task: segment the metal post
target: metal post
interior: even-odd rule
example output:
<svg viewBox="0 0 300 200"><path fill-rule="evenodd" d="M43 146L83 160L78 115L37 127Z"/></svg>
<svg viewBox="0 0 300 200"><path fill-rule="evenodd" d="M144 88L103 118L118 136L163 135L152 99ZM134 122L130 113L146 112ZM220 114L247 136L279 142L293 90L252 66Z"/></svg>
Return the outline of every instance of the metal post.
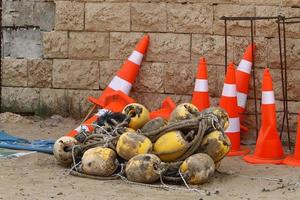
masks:
<svg viewBox="0 0 300 200"><path fill-rule="evenodd" d="M286 105L284 100L285 98L285 86L284 82L283 67L282 50L281 33L281 27L280 22L282 18L281 16L278 16L278 36L279 46L280 62L281 79L282 88L283 104L283 109L284 109L282 121L280 134L280 138L282 138L283 131L285 122L286 112Z"/></svg>
<svg viewBox="0 0 300 200"><path fill-rule="evenodd" d="M254 49L254 30L253 21L251 18L251 36L252 52L253 60L252 65L252 69L253 83L254 95L255 111L255 115L256 131L256 140L258 137L258 108L257 104L256 87L256 81L255 66Z"/></svg>
<svg viewBox="0 0 300 200"><path fill-rule="evenodd" d="M289 118L288 103L287 86L288 77L287 76L287 67L286 50L286 35L285 22L285 18L282 18L283 24L283 37L284 55L284 76L285 74L284 81L285 79L284 86L284 92L285 90L284 101L286 110L286 120L287 128L288 138L288 142L289 150L291 150L290 132L289 125Z"/></svg>

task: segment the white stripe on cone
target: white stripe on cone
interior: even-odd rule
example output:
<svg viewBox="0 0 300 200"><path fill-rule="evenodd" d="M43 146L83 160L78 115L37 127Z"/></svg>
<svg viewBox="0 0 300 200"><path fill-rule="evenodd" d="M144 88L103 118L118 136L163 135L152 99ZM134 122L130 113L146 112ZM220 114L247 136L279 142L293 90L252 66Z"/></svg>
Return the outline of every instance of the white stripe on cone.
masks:
<svg viewBox="0 0 300 200"><path fill-rule="evenodd" d="M110 112L106 109L99 109L97 113L94 115L100 117L101 115L102 117L105 113Z"/></svg>
<svg viewBox="0 0 300 200"><path fill-rule="evenodd" d="M262 94L262 104L275 104L275 100L274 93L273 91L263 91Z"/></svg>
<svg viewBox="0 0 300 200"><path fill-rule="evenodd" d="M229 126L225 131L225 133L235 133L240 132L240 122L239 117L235 118L229 118Z"/></svg>
<svg viewBox="0 0 300 200"><path fill-rule="evenodd" d="M79 133L83 131L89 132L89 128L85 125L82 125L78 126L75 130Z"/></svg>
<svg viewBox="0 0 300 200"><path fill-rule="evenodd" d="M117 76L115 76L108 86L109 87L114 90L117 91L119 90L128 95L131 89L132 85L131 83Z"/></svg>
<svg viewBox="0 0 300 200"><path fill-rule="evenodd" d="M242 59L239 64L237 70L244 72L248 74L250 74L252 65L252 63L246 60Z"/></svg>
<svg viewBox="0 0 300 200"><path fill-rule="evenodd" d="M238 106L244 108L246 107L247 95L247 94L239 92L237 92L237 94Z"/></svg>
<svg viewBox="0 0 300 200"><path fill-rule="evenodd" d="M138 65L140 65L142 61L143 57L143 54L137 51L133 51L131 55L129 56L128 60L129 60L134 63Z"/></svg>
<svg viewBox="0 0 300 200"><path fill-rule="evenodd" d="M236 85L234 84L229 84L225 83L223 87L222 96L231 97L236 97L237 95L236 89Z"/></svg>
<svg viewBox="0 0 300 200"><path fill-rule="evenodd" d="M208 81L204 79L196 79L196 81L194 91L197 92L208 92Z"/></svg>

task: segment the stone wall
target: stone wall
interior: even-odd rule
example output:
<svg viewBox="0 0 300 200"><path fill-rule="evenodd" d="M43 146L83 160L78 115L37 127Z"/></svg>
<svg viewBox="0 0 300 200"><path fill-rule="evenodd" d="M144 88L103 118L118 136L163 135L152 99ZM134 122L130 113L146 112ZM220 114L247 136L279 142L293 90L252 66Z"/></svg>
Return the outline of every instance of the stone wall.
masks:
<svg viewBox="0 0 300 200"><path fill-rule="evenodd" d="M209 90L213 105L217 104L222 88L224 76L224 22L218 19L222 16L275 16L279 14L287 16L300 16L299 0L191 0L73 0L44 1L40 0L3 0L4 4L3 17L4 32L3 67L2 107L6 110L22 112L34 112L40 114L50 114L57 113L65 116L82 117L90 106L86 99L89 95L99 96L121 64L128 56L141 36L147 32L150 36L150 45L138 78L131 94L132 97L152 110L158 108L165 97L170 95L177 103L190 101L193 90L197 62L200 56L205 56L208 62L209 78ZM274 81L278 111L282 110L282 101L279 53L277 33L277 25L272 21L259 21L255 23L255 39L258 49L256 56L257 76L257 84L259 89L263 68L270 65ZM290 110L291 126L292 130L296 129L296 119L300 104L300 95L299 91L300 79L300 25L287 25L287 32L288 94ZM238 64L245 48L250 43L250 22L228 22L228 59ZM251 92L248 107L249 114L247 123L253 126L253 92ZM260 98L260 88L256 93ZM283 115L279 112L278 117Z"/></svg>

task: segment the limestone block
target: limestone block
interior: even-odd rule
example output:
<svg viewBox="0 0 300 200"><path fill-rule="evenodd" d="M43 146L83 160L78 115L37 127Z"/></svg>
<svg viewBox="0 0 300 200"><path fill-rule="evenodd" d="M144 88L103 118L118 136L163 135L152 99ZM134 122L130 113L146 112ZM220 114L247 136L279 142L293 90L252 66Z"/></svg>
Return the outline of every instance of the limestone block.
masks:
<svg viewBox="0 0 300 200"><path fill-rule="evenodd" d="M164 33L166 34L160 33L151 33L153 34L149 34L151 42L150 42L148 50L146 59L147 61L162 62L189 62L190 60L190 54L191 36L187 34L180 34Z"/></svg>
<svg viewBox="0 0 300 200"><path fill-rule="evenodd" d="M148 63L143 63L136 81L133 88L134 91L159 93L163 93L164 91L163 82L164 84L164 72L165 66L168 64L164 63L152 63L146 62Z"/></svg>
<svg viewBox="0 0 300 200"><path fill-rule="evenodd" d="M85 116L88 112L92 105L87 99L89 96L98 97L101 95L101 91L85 90L67 90L66 94L67 98L67 102L69 111L69 114L73 117L77 118L81 118Z"/></svg>
<svg viewBox="0 0 300 200"><path fill-rule="evenodd" d="M55 59L53 62L53 87L56 88L65 88L98 89L99 75L99 68L98 63L97 61L81 60L64 60L66 59L59 60Z"/></svg>
<svg viewBox="0 0 300 200"><path fill-rule="evenodd" d="M57 31L53 31L51 32L44 32L43 35L43 45L44 57L47 58L67 58L68 56L68 33L66 32Z"/></svg>
<svg viewBox="0 0 300 200"><path fill-rule="evenodd" d="M34 24L40 27L41 30L44 30L48 31L53 30L54 26L55 12L55 6L54 2L36 2L34 6L33 14Z"/></svg>
<svg viewBox="0 0 300 200"><path fill-rule="evenodd" d="M213 33L223 35L224 33L225 28L224 24L224 20L220 20L220 17L225 16L229 17L230 16L236 16L234 17L241 16L254 16L255 12L254 11L254 6L250 5L246 6L234 5L224 5L220 4L215 6L214 12L214 16ZM228 21L227 25L228 31L228 35L239 35L241 36L250 35L250 27L251 25L249 21Z"/></svg>
<svg viewBox="0 0 300 200"><path fill-rule="evenodd" d="M190 94L193 92L195 79L195 72L196 68L195 66L191 66L191 64L175 63L169 63L165 68L164 86L165 90L166 93L183 94Z"/></svg>
<svg viewBox="0 0 300 200"><path fill-rule="evenodd" d="M299 1L297 0L286 0L282 2L284 3L283 4L286 6L288 6L293 7L294 5L294 7L299 6Z"/></svg>
<svg viewBox="0 0 300 200"><path fill-rule="evenodd" d="M101 89L105 89L110 82L116 74L116 73L120 68L123 61L119 60L108 60L106 61L101 61L99 62L100 70L100 87Z"/></svg>
<svg viewBox="0 0 300 200"><path fill-rule="evenodd" d="M299 69L300 63L300 39L296 39L288 38L286 40L286 47L287 65L287 69ZM269 47L268 51L269 55L269 61L271 68L280 68L280 60L279 43L278 38L274 38L269 40Z"/></svg>
<svg viewBox="0 0 300 200"><path fill-rule="evenodd" d="M69 57L72 58L87 59L91 59L108 58L109 50L109 33L89 32L72 32L70 33L69 48Z"/></svg>
<svg viewBox="0 0 300 200"><path fill-rule="evenodd" d="M40 101L39 114L42 115L50 115L57 114L61 115L65 117L68 115L68 108L66 91L63 89L54 89L44 88L40 90Z"/></svg>
<svg viewBox="0 0 300 200"><path fill-rule="evenodd" d="M38 109L39 105L39 90L35 88L29 88L9 87L2 87L2 105L3 111L18 112L31 112L35 113Z"/></svg>
<svg viewBox="0 0 300 200"><path fill-rule="evenodd" d="M122 59L124 60L128 58L128 57L133 51L136 45L143 35L142 33L125 33L117 32L113 32L111 33L110 34L110 59ZM152 37L151 39L150 38L152 44Z"/></svg>
<svg viewBox="0 0 300 200"><path fill-rule="evenodd" d="M130 96L138 102L145 106L149 111L152 111L160 108L161 106L162 101L168 96L171 96L166 94L150 93L136 92L132 92L131 91Z"/></svg>
<svg viewBox="0 0 300 200"><path fill-rule="evenodd" d="M128 3L87 3L85 6L85 29L91 31L130 31L130 7Z"/></svg>
<svg viewBox="0 0 300 200"><path fill-rule="evenodd" d="M21 29L19 30L12 30L7 32L6 34L10 34L9 36L5 36L4 45L8 44L9 49L5 47L6 51L6 55L8 55L15 58L38 58L42 57L41 38L41 33L39 30L33 29ZM6 41L7 38L10 41Z"/></svg>
<svg viewBox="0 0 300 200"><path fill-rule="evenodd" d="M212 33L213 19L213 7L208 5L202 4L168 4L167 8L168 14L168 31L172 32L189 33Z"/></svg>
<svg viewBox="0 0 300 200"><path fill-rule="evenodd" d="M256 15L259 16L273 16L282 15L288 17L299 16L299 12L300 13L298 8L293 8L285 7L281 8L277 6L257 6L256 9ZM278 31L277 26L276 19L267 21L269 20L258 21L256 24L257 30L256 32L258 36L273 37L278 37ZM299 24L287 24L286 27L286 37L296 38L300 38L300 28Z"/></svg>
<svg viewBox="0 0 300 200"><path fill-rule="evenodd" d="M162 32L166 31L167 27L167 11L166 4L164 3L135 3L131 4L131 16L132 30L135 31L157 31Z"/></svg>
<svg viewBox="0 0 300 200"><path fill-rule="evenodd" d="M3 14L2 12L3 19L2 26L18 26L35 25L34 22L33 12L34 6L34 2L30 1L11 1L5 0L7 1L3 1Z"/></svg>
<svg viewBox="0 0 300 200"><path fill-rule="evenodd" d="M48 60L36 59L31 59L33 60L28 60L28 86L37 87L51 87L52 85L52 61Z"/></svg>
<svg viewBox="0 0 300 200"><path fill-rule="evenodd" d="M240 0L239 5L261 5L259 6L264 5L268 5L279 6L279 5L283 6L284 2L285 1L277 0L251 0L243 1L245 0Z"/></svg>
<svg viewBox="0 0 300 200"><path fill-rule="evenodd" d="M27 77L28 79L27 70L27 60L23 59L18 59L8 58L4 58L2 62L2 85L5 86L27 86Z"/></svg>
<svg viewBox="0 0 300 200"><path fill-rule="evenodd" d="M58 30L83 30L84 26L84 3L72 1L56 1L56 5L55 24L55 29Z"/></svg>
<svg viewBox="0 0 300 200"><path fill-rule="evenodd" d="M192 53L192 59L193 63L198 61L200 57L205 57L207 62L207 63L217 65L223 65L224 66L225 59L224 54L225 56L225 51L224 36L211 35L207 35L193 34L192 37L192 45L191 49ZM228 57L228 62L232 61L234 57L234 38L230 36L227 39L228 43L227 50Z"/></svg>
<svg viewBox="0 0 300 200"><path fill-rule="evenodd" d="M3 37L1 43L2 47L1 45L1 56L4 57L10 57L11 51L11 45L12 37L11 32L13 32L9 29L6 29L2 28L2 35Z"/></svg>

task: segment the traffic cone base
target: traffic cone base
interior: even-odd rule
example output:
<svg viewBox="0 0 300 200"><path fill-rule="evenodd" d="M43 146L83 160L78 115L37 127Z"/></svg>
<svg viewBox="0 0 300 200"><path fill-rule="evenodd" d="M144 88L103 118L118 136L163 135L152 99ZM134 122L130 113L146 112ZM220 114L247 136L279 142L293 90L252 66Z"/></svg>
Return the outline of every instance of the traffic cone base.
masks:
<svg viewBox="0 0 300 200"><path fill-rule="evenodd" d="M250 149L246 147L239 145L240 143L240 133L226 133L226 134L230 139L231 142L232 140L232 146L228 154L226 155L229 156L240 156L248 154L250 151Z"/></svg>
<svg viewBox="0 0 300 200"><path fill-rule="evenodd" d="M295 158L294 155L289 155L291 156L287 156L282 162L283 164L291 166L300 166L300 160Z"/></svg>
<svg viewBox="0 0 300 200"><path fill-rule="evenodd" d="M282 164L283 160L284 159L267 159L259 157L255 155L247 155L243 158L246 162L254 164Z"/></svg>
<svg viewBox="0 0 300 200"><path fill-rule="evenodd" d="M281 164L284 158L284 153L281 141L276 126L276 116L275 99L273 89L272 78L268 68L266 68L263 75L262 86L262 99L261 110L262 114L261 115L261 126L257 140L255 150L253 155L248 155L243 158L247 162L255 164Z"/></svg>
<svg viewBox="0 0 300 200"><path fill-rule="evenodd" d="M226 155L230 157L231 156L242 156L248 154L250 151L250 149L244 146L239 146L241 147L237 150L230 150L228 154Z"/></svg>
<svg viewBox="0 0 300 200"><path fill-rule="evenodd" d="M299 111L298 118L298 123L296 139L295 147L294 152L293 154L288 156L288 157L283 160L283 164L289 165L292 166L300 166L300 113Z"/></svg>

